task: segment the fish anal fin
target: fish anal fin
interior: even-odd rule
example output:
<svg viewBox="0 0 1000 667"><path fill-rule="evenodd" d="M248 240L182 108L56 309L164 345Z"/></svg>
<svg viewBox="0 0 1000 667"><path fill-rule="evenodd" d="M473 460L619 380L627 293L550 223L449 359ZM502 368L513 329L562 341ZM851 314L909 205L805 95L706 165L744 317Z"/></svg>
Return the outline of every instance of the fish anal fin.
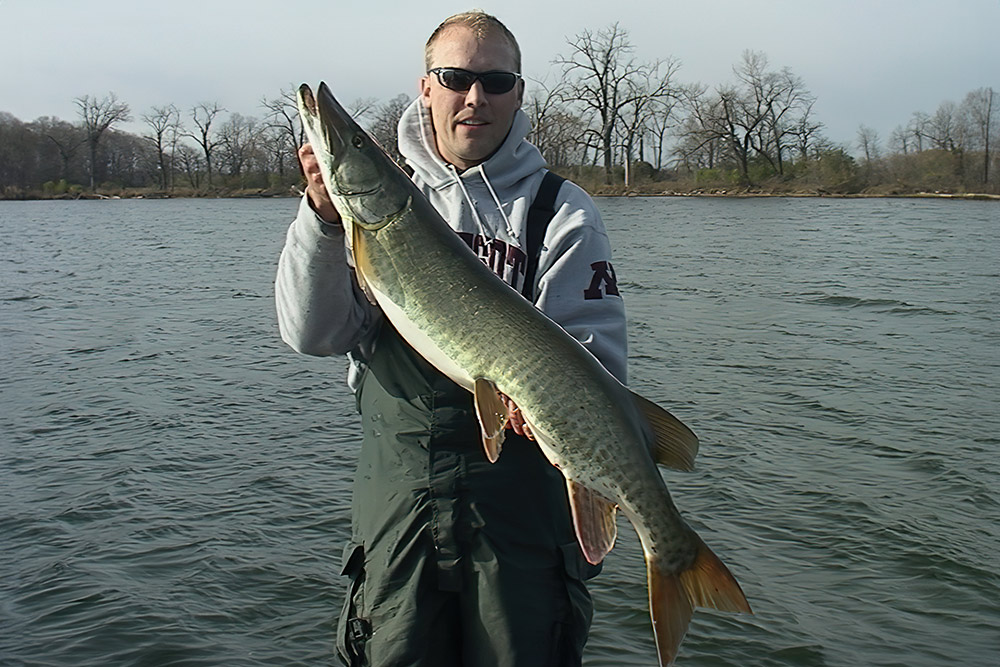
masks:
<svg viewBox="0 0 1000 667"><path fill-rule="evenodd" d="M583 553L588 562L595 565L601 562L614 545L617 534L616 513L617 505L584 486L567 479L567 487L576 534Z"/></svg>
<svg viewBox="0 0 1000 667"><path fill-rule="evenodd" d="M488 460L493 464L498 460L504 436L504 431L508 418L507 409L500 397L496 384L489 380L482 378L476 378L474 388L474 400L477 416L480 426L483 445Z"/></svg>
<svg viewBox="0 0 1000 667"><path fill-rule="evenodd" d="M633 397L637 406L645 417L654 434L654 441L651 446L651 455L656 462L668 467L683 471L693 471L699 444L697 436L682 422L666 410L655 403L633 392Z"/></svg>

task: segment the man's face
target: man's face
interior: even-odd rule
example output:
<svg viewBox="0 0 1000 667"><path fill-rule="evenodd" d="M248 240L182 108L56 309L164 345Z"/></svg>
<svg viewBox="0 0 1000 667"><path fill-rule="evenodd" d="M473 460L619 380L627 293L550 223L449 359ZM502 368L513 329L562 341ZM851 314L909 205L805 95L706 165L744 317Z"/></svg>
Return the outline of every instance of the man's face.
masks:
<svg viewBox="0 0 1000 667"><path fill-rule="evenodd" d="M477 80L468 91L460 92L445 88L433 73L420 78L421 95L424 106L430 110L438 151L442 158L462 171L484 162L503 142L511 127L515 113L521 106L524 84L520 78L510 92L499 94L484 93L481 81ZM515 56L512 48L503 37L490 36L480 42L471 29L456 25L442 33L432 47L432 67L456 67L479 73L494 70L515 72Z"/></svg>

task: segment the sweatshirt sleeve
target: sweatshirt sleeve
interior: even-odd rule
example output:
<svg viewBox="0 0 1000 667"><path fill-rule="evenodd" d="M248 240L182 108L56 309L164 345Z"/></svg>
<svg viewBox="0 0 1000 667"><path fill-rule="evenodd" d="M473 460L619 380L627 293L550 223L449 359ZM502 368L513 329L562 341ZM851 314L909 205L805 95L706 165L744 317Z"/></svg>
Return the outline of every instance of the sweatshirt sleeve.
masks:
<svg viewBox="0 0 1000 667"><path fill-rule="evenodd" d="M536 306L579 341L620 381L627 382L627 332L624 302L619 292L611 256L610 242L596 206L587 194L572 182L563 184L563 198L546 233L540 258Z"/></svg>
<svg viewBox="0 0 1000 667"><path fill-rule="evenodd" d="M327 224L319 219L304 196L300 203L297 216L288 229L285 244L279 258L275 289L277 315L281 338L297 352L320 356L345 354L359 344L374 318L374 310L358 286L353 268L348 264L344 232L342 226Z"/></svg>

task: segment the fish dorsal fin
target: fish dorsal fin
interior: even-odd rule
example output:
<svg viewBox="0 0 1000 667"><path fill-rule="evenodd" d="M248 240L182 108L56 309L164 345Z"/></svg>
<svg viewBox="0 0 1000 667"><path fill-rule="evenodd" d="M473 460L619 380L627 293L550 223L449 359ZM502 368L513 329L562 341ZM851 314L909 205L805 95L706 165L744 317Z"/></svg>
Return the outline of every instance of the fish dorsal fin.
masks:
<svg viewBox="0 0 1000 667"><path fill-rule="evenodd" d="M595 565L601 562L614 545L617 533L616 516L617 505L584 486L567 479L567 487L575 529L580 546L588 562Z"/></svg>
<svg viewBox="0 0 1000 667"><path fill-rule="evenodd" d="M504 432L508 419L507 409L500 397L496 384L489 380L479 377L475 380L474 393L474 401L478 420L480 425L483 444L486 455L490 462L494 463L498 460L504 436Z"/></svg>
<svg viewBox="0 0 1000 667"><path fill-rule="evenodd" d="M662 407L633 392L634 401L651 427L655 436L651 448L651 454L655 462L671 468L688 472L694 470L695 460L699 446L698 438L688 427Z"/></svg>

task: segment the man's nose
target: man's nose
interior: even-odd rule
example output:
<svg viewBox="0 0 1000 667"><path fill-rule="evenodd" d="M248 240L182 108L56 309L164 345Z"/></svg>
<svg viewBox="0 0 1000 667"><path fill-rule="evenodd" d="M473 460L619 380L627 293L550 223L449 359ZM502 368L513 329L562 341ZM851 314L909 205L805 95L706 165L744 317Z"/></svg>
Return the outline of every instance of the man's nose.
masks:
<svg viewBox="0 0 1000 667"><path fill-rule="evenodd" d="M468 90L465 101L466 105L472 107L480 106L486 102L486 94L483 89L481 81L476 80Z"/></svg>

